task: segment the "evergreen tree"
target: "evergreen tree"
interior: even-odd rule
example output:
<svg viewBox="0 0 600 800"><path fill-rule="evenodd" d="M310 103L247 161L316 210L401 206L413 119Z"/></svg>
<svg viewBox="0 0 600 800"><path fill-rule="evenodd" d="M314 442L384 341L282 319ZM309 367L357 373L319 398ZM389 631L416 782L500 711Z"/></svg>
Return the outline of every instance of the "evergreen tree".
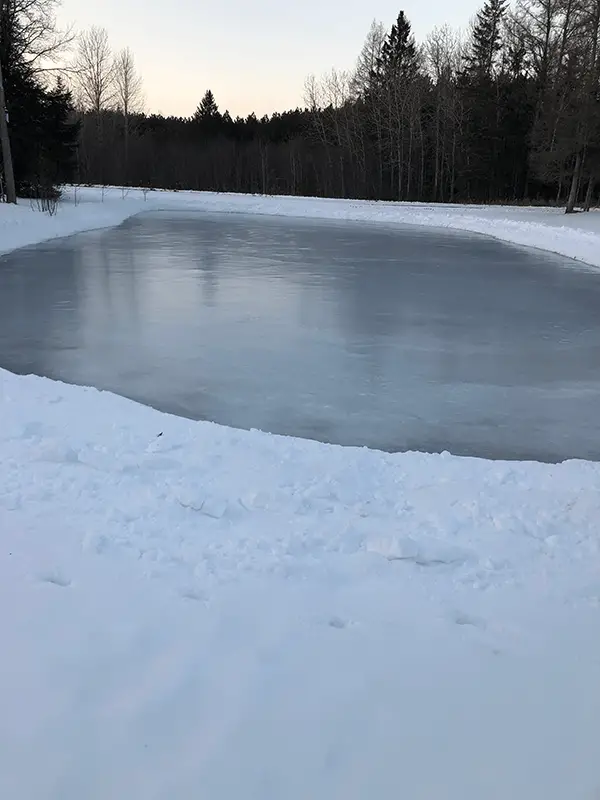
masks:
<svg viewBox="0 0 600 800"><path fill-rule="evenodd" d="M476 16L476 20L472 32L469 51L466 57L466 71L473 77L481 79L491 79L498 54L502 48L502 30L501 26L507 10L507 0L487 0Z"/></svg>
<svg viewBox="0 0 600 800"><path fill-rule="evenodd" d="M466 168L463 173L467 198L484 196L486 200L495 201L501 196L504 177L500 175L502 155L506 133L501 124L503 110L500 95L500 72L499 65L502 48L502 24L507 8L507 0L486 0L476 18L459 82L464 106L467 110L465 118L463 146L465 153Z"/></svg>
<svg viewBox="0 0 600 800"><path fill-rule="evenodd" d="M78 126L72 122L73 108L71 97L61 82L50 92L43 86L27 59L22 44L24 36L18 15L4 13L0 19L1 37L0 47L13 154L15 180L19 194L36 193L41 185L47 187L58 182L72 179L74 172L74 155L77 142Z"/></svg>
<svg viewBox="0 0 600 800"><path fill-rule="evenodd" d="M75 169L78 140L81 124L75 117L75 111L71 93L66 87L63 81L59 78L54 88L45 94L45 105L43 119L42 161L44 174L47 180L53 184L66 182L73 179Z"/></svg>
<svg viewBox="0 0 600 800"><path fill-rule="evenodd" d="M204 135L209 136L214 136L218 134L222 126L222 117L220 113L212 91L209 88L205 93L192 118Z"/></svg>
<svg viewBox="0 0 600 800"><path fill-rule="evenodd" d="M372 83L371 96L366 99L378 142L380 194L385 191L383 187L387 184L386 196L397 200L410 199L413 174L412 166L417 155L415 144L417 140L422 99L419 80L420 56L412 33L411 26L404 12L400 11L396 20L383 43Z"/></svg>
<svg viewBox="0 0 600 800"><path fill-rule="evenodd" d="M410 24L404 12L400 10L396 22L385 39L381 48L381 54L377 60L376 78L380 84L390 81L401 81L406 82L414 79L418 72L419 66L419 58L417 48Z"/></svg>
<svg viewBox="0 0 600 800"><path fill-rule="evenodd" d="M200 103L197 108L193 118L197 122L209 120L213 120L216 118L220 117L219 110L212 91L209 88L205 93Z"/></svg>

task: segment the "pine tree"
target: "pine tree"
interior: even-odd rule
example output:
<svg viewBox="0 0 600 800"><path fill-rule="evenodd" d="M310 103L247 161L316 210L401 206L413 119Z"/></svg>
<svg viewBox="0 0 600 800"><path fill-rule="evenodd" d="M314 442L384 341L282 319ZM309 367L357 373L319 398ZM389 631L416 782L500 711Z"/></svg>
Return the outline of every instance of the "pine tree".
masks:
<svg viewBox="0 0 600 800"><path fill-rule="evenodd" d="M507 0L487 0L476 16L459 82L463 105L466 110L462 143L466 168L462 172L462 177L465 182L464 188L469 198L484 196L486 200L495 201L501 196L504 180L501 164L506 132L502 128L502 110L500 86L501 82L502 25L507 9Z"/></svg>
<svg viewBox="0 0 600 800"><path fill-rule="evenodd" d="M417 48L410 24L404 12L400 11L396 21L383 43L381 50L381 56L377 59L376 78L381 84L391 80L396 81L409 81L415 78L419 67L419 60Z"/></svg>
<svg viewBox="0 0 600 800"><path fill-rule="evenodd" d="M469 52L466 57L466 72L473 77L491 79L498 54L502 48L502 33L501 26L507 10L507 0L486 0L485 4L477 14L471 37Z"/></svg>
<svg viewBox="0 0 600 800"><path fill-rule="evenodd" d="M67 182L73 178L75 170L77 145L81 124L75 118L75 111L71 93L66 87L63 81L59 78L54 88L45 94L45 106L43 118L43 125L42 160L44 175L47 181L54 184Z"/></svg>
<svg viewBox="0 0 600 800"><path fill-rule="evenodd" d="M204 136L213 137L220 133L223 126L223 120L212 92L209 88L205 93L192 119Z"/></svg>
<svg viewBox="0 0 600 800"><path fill-rule="evenodd" d="M415 160L418 156L416 143L419 137L421 106L421 82L417 80L420 72L420 56L412 33L411 26L404 12L400 11L396 20L383 43L372 82L371 95L368 99L376 134L378 138L379 162L379 182L382 189L384 182L388 184L388 196L397 200L410 199L413 182Z"/></svg>
<svg viewBox="0 0 600 800"><path fill-rule="evenodd" d="M197 121L213 120L220 117L219 110L212 91L209 88L205 93L200 103L197 108L193 118Z"/></svg>
<svg viewBox="0 0 600 800"><path fill-rule="evenodd" d="M9 112L15 179L18 192L22 195L37 194L40 186L46 187L73 178L74 155L77 143L78 128L72 121L73 107L71 97L61 82L50 92L45 88L23 54L20 44L23 37L18 16L5 16L0 21L2 29L2 39L0 44L7 108Z"/></svg>

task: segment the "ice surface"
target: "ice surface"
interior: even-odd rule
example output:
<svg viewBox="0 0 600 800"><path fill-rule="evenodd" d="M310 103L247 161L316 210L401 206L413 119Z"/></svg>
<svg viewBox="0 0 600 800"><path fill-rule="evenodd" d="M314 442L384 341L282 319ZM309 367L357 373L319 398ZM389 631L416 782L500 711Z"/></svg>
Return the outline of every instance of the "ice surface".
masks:
<svg viewBox="0 0 600 800"><path fill-rule="evenodd" d="M235 427L393 451L420 450L492 458L559 461L571 458L600 459L599 375L598 371L600 284L597 274L565 258L467 233L413 226L182 211L141 214L117 228L41 244L3 257L0 273L0 365L16 372L38 374L71 383L106 389L168 412Z"/></svg>

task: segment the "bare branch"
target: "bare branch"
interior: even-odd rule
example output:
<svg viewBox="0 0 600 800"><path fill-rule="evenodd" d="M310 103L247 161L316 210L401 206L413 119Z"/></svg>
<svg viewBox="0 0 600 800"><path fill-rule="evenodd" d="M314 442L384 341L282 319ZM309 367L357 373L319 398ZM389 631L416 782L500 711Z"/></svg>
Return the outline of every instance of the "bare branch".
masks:
<svg viewBox="0 0 600 800"><path fill-rule="evenodd" d="M112 105L116 99L115 67L106 29L94 26L80 35L74 64L75 80L79 98L83 106L98 114Z"/></svg>
<svg viewBox="0 0 600 800"><path fill-rule="evenodd" d="M142 111L144 103L142 79L136 68L133 55L128 47L118 53L114 60L113 65L115 99L118 110L127 118L133 113Z"/></svg>

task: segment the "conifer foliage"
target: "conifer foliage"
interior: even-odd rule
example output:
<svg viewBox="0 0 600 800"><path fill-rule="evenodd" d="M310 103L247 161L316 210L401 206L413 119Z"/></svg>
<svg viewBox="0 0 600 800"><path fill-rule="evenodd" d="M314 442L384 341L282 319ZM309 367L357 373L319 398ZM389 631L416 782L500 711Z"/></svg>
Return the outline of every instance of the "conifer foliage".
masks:
<svg viewBox="0 0 600 800"><path fill-rule="evenodd" d="M44 73L40 71L35 51L31 50L30 41L40 41L40 35L34 36L27 26L36 22L34 2L20 4L4 0L0 5L0 50L15 179L18 193L22 196L39 196L47 193L55 186L74 177L79 126L75 119L72 95L62 80L53 81L48 86Z"/></svg>

